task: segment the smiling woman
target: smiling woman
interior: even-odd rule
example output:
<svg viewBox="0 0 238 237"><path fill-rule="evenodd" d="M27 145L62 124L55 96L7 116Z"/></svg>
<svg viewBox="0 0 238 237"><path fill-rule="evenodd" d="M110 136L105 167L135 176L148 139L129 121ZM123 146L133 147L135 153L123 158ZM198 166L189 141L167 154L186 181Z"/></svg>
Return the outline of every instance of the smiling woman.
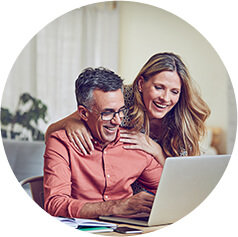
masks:
<svg viewBox="0 0 238 237"><path fill-rule="evenodd" d="M132 130L138 132L142 130L160 145L164 153L164 157L186 155L198 155L201 153L199 145L199 141L206 133L205 121L210 114L210 109L202 99L192 80L186 67L179 56L172 53L158 53L151 57L142 68L134 81L133 85L132 98L133 104L130 104L130 121L129 126L133 124Z"/></svg>

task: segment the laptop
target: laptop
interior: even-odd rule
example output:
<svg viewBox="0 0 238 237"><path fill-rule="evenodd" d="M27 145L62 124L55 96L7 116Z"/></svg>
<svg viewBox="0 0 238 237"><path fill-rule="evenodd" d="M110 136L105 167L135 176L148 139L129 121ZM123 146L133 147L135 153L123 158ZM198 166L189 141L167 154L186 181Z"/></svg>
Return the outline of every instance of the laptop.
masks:
<svg viewBox="0 0 238 237"><path fill-rule="evenodd" d="M142 214L129 216L100 216L99 219L109 221L144 226L151 226L172 224L188 214L198 206L208 196L218 183L224 172L229 162L231 155L213 155L207 156L182 157L175 157L167 158L165 163L152 208L151 213L146 216Z"/></svg>

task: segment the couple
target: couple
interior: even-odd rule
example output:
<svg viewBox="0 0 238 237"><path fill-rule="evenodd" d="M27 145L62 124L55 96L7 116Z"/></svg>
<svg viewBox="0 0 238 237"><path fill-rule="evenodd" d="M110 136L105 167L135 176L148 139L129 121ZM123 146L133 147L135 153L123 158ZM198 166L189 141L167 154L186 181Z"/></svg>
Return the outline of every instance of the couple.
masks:
<svg viewBox="0 0 238 237"><path fill-rule="evenodd" d="M104 69L86 69L79 77L76 82L76 94L78 105L77 112L49 127L46 134L47 145L45 155L44 179L45 197L45 209L51 214L57 216L88 218L96 218L101 215L126 214L132 214L140 212L150 212L154 197L147 192L143 191L133 195L131 184L137 181L150 192L155 193L166 157L184 155L196 155L200 154L198 142L205 132L204 122L211 112L194 87L185 65L178 56L171 53L160 53L151 57L141 70L134 82L132 87L128 86L124 87L124 99L122 93L123 89L122 80L111 71ZM130 131L119 127L122 121L122 126L131 127ZM66 129L55 132L54 131L62 128ZM74 136L75 130L78 135ZM74 127L79 127L78 131Z"/></svg>

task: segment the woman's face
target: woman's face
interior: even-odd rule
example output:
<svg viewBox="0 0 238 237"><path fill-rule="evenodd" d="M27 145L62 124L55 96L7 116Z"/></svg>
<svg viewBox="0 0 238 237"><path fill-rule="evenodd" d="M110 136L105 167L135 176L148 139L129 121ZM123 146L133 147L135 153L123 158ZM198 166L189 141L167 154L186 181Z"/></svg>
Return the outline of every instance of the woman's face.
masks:
<svg viewBox="0 0 238 237"><path fill-rule="evenodd" d="M161 119L176 105L179 100L181 89L181 80L178 75L176 71L164 71L157 74L152 77L146 82L142 76L138 82L138 86L139 90L142 94L143 101L150 119Z"/></svg>

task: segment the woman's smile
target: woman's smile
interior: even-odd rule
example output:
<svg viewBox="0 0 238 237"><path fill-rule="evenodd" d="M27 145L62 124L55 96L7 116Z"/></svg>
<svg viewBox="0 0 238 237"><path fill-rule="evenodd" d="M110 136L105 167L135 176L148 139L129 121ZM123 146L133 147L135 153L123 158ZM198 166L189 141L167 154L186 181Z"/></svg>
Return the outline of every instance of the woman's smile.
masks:
<svg viewBox="0 0 238 237"><path fill-rule="evenodd" d="M159 108L162 109L164 109L168 107L170 105L162 104L163 103L153 101L154 105Z"/></svg>

